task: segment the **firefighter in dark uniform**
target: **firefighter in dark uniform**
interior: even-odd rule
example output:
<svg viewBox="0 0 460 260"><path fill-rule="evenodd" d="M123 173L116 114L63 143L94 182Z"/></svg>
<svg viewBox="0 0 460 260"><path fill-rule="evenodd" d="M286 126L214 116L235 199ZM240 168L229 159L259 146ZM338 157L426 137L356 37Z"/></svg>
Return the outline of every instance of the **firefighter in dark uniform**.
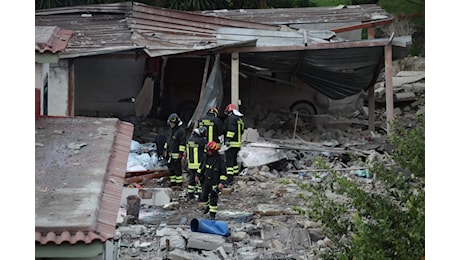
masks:
<svg viewBox="0 0 460 260"><path fill-rule="evenodd" d="M224 113L228 116L227 117L224 122L224 143L229 148L225 151L226 169L227 171L228 185L232 185L233 183L234 176L238 175L239 171L239 167L237 163L237 155L241 147L242 141L242 137L244 130L244 122L242 118L243 114L239 112L234 104L229 104L225 109Z"/></svg>
<svg viewBox="0 0 460 260"><path fill-rule="evenodd" d="M170 126L170 130L169 135L165 144L164 145L164 150L168 159L168 164L167 164L170 174L170 187L182 187L183 178L182 175L182 159L184 155L186 143L186 137L185 130L182 125L184 124L176 113L172 113L168 118L167 122Z"/></svg>
<svg viewBox="0 0 460 260"><path fill-rule="evenodd" d="M224 134L223 123L219 117L218 116L218 112L217 108L213 107L207 111L207 112L198 122L199 127L203 126L207 128L207 141L210 142L210 141L214 141L218 144L220 149L220 143L219 136L223 135Z"/></svg>
<svg viewBox="0 0 460 260"><path fill-rule="evenodd" d="M201 202L206 202L206 207L203 213L207 215L208 211L210 215L210 219L215 219L218 209L217 205L219 193L222 189L227 180L225 164L225 161L222 155L220 155L218 151L219 149L217 143L211 140L206 146L206 153L204 159L201 163L200 167L198 170L198 176L196 176L196 181L200 181L202 186Z"/></svg>
<svg viewBox="0 0 460 260"><path fill-rule="evenodd" d="M201 161L202 161L205 153L205 148L207 143L206 136L207 127L200 127L194 129L191 137L187 141L186 147L187 169L189 175L188 178L188 187L187 191L188 195L188 199L194 199L196 194L201 196L201 186L199 182L196 182L195 178L197 175L197 170L199 169Z"/></svg>

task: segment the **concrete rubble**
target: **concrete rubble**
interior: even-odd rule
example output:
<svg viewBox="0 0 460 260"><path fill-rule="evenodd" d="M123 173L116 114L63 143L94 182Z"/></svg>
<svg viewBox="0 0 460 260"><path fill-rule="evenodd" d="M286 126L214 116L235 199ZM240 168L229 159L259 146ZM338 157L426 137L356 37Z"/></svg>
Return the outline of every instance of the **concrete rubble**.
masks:
<svg viewBox="0 0 460 260"><path fill-rule="evenodd" d="M217 220L227 223L230 231L229 237L192 231L189 224L193 218L207 218L202 214L203 204L186 200L186 187L181 191L174 191L166 187L163 179L151 179L141 184L140 188L124 188L118 218L116 239L119 259L171 259L175 260L208 259L320 259L319 255L334 243L322 233L322 223L314 221L299 213L299 208L307 211L303 197L308 197L309 193L298 186L295 182L307 184L324 181L329 177L326 169L318 168L313 161L319 156L327 162L329 167L344 175L361 181L366 189L378 189L375 178L363 162L369 165L375 162L395 165L389 154L392 148L386 138L385 106L376 106L376 132L367 131L367 108L363 102L353 114L320 116L321 120L316 121L309 117L299 117L296 123L294 115L286 112L268 112L259 107L253 110L259 111L256 116L246 110L244 144L238 157L243 170L235 179L235 186L224 190L219 198ZM393 82L395 86L395 112L408 126L413 123L417 114L424 113L424 71L406 72L398 72ZM136 195L142 199L138 220L126 215L126 197ZM137 139L149 144L153 140L152 131L165 131L159 126L144 123L145 131L138 127ZM377 83L375 89L377 100L384 99L381 83ZM347 199L333 192L325 195L335 200Z"/></svg>

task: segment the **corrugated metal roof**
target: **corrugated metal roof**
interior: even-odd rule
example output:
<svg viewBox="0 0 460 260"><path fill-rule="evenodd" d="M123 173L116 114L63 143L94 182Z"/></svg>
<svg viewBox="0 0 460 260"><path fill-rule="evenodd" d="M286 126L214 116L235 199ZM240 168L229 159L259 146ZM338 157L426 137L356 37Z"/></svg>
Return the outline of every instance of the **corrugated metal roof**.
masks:
<svg viewBox="0 0 460 260"><path fill-rule="evenodd" d="M212 16L223 17L250 22L254 22L275 25L284 25L293 28L308 28L308 25L316 24L339 23L358 23L388 19L393 17L385 11L380 6L373 4L364 4L362 5L342 5L334 7L319 7L297 8L284 8L260 9L219 10L201 11L199 13Z"/></svg>
<svg viewBox="0 0 460 260"><path fill-rule="evenodd" d="M116 218L118 213L134 125L112 118L40 118L36 120L35 179L35 240L37 244L44 245L49 243L58 244L66 242L72 244L79 242L90 243L95 240L105 241L113 237L115 233Z"/></svg>
<svg viewBox="0 0 460 260"><path fill-rule="evenodd" d="M73 34L65 51L58 56L63 57L75 57L89 55L95 55L119 51L136 49L131 39L131 32L126 21L126 17L130 10L130 3L119 3L115 5L104 5L84 6L57 8L41 10L37 10L35 16L35 22L36 26L57 26L64 29L71 30Z"/></svg>
<svg viewBox="0 0 460 260"><path fill-rule="evenodd" d="M37 10L35 17L36 26L56 26L73 31L73 35L64 53L60 54L63 59L85 55L94 55L112 52L145 48L150 56L160 56L218 47L216 36L216 30L225 27L272 30L276 31L281 29L277 26L217 17L212 17L195 13L178 11L150 6L140 3L123 2L119 3L94 5Z"/></svg>
<svg viewBox="0 0 460 260"><path fill-rule="evenodd" d="M73 33L69 30L62 29L56 26L35 26L35 50L41 53L47 52L48 51L52 53L61 52L65 50L72 34Z"/></svg>
<svg viewBox="0 0 460 260"><path fill-rule="evenodd" d="M381 62L384 56L383 47L389 43L389 39L347 41L336 36L335 32L328 30L310 30L293 28L302 24L350 22L354 25L371 21L389 21L390 16L377 5L344 6L331 8L258 9L250 10L234 10L226 12L213 11L213 15L209 12L185 12L149 6L144 4L128 2L36 11L36 25L53 25L72 30L74 33L66 50L58 55L61 59L88 55L94 55L122 50L142 49L148 55L152 57L185 53L197 55L208 55L213 53L240 52L240 62L267 68L274 68L291 64L291 69L285 72L299 77L305 82L330 98L339 99L368 88L373 84L373 79L381 68ZM342 56L352 55L359 64L352 64L345 58L331 65L326 59L332 58L324 54L329 50L340 55L346 50L347 54ZM404 55L405 42L395 44L393 39L394 59ZM359 50L363 48L372 48L372 60L366 63L364 68L359 67L360 60L370 58L362 55L368 52ZM348 64L349 69L342 69L336 64ZM322 75L322 79L310 72L315 70ZM332 73L337 77L334 82L328 78ZM319 60L296 58L300 57L315 57ZM355 81L350 81L349 77L357 77ZM394 48L399 45L403 48Z"/></svg>

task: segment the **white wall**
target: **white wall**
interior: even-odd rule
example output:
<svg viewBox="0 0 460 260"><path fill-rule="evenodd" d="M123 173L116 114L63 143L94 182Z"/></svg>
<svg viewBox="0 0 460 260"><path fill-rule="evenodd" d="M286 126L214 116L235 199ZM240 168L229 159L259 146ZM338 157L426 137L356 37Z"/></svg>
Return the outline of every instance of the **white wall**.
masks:
<svg viewBox="0 0 460 260"><path fill-rule="evenodd" d="M67 60L60 60L58 64L49 64L48 90L48 116L70 116L68 109L69 85L69 68Z"/></svg>
<svg viewBox="0 0 460 260"><path fill-rule="evenodd" d="M40 114L44 116L44 106L46 106L44 99L46 81L48 84L47 110L47 115L52 116L69 116L68 105L68 84L69 86L68 77L68 62L66 60L58 62L60 64L39 63L35 63L35 88L40 89Z"/></svg>

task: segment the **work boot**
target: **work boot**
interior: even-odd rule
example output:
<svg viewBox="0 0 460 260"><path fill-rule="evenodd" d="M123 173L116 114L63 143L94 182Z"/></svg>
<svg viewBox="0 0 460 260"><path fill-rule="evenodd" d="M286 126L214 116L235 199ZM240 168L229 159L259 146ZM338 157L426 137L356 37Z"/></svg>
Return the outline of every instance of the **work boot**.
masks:
<svg viewBox="0 0 460 260"><path fill-rule="evenodd" d="M204 208L203 214L205 214L209 213L210 207L208 206L206 206L205 210Z"/></svg>
<svg viewBox="0 0 460 260"><path fill-rule="evenodd" d="M215 212L211 212L210 214L210 218L211 220L215 220L216 216L216 213Z"/></svg>
<svg viewBox="0 0 460 260"><path fill-rule="evenodd" d="M194 200L195 198L194 194L192 193L188 193L187 198L189 200Z"/></svg>

